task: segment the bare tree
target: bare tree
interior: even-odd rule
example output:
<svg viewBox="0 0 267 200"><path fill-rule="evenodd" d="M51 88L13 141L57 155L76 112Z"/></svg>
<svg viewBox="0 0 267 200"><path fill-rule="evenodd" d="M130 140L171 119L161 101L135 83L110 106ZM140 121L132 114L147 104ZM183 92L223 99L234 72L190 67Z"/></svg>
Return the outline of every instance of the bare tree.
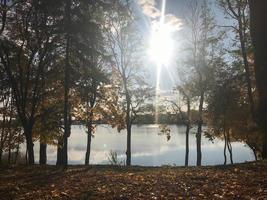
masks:
<svg viewBox="0 0 267 200"><path fill-rule="evenodd" d="M108 46L112 55L112 59L114 64L114 69L119 80L121 86L122 104L125 111L125 120L127 132L127 144L126 157L127 155L126 164L131 166L131 132L132 124L138 114L142 109L142 104L145 103L147 98L151 96L150 88L147 85L144 80L144 74L141 69L141 55L142 39L136 30L137 28L129 7L129 5L122 2L113 3L112 12L107 14L107 38Z"/></svg>
<svg viewBox="0 0 267 200"><path fill-rule="evenodd" d="M186 136L185 147L186 145L185 154L185 166L188 166L189 160L189 137L191 126L191 104L192 98L188 91L188 88L186 88L186 84L182 86L178 86L175 90L179 91L179 97L177 98L182 98L182 100L186 103L184 103L187 109L186 112L182 111L182 107L178 101L178 103L172 100L167 100L171 105L172 109L173 113L174 111L178 117L186 127L186 131L185 132Z"/></svg>
<svg viewBox="0 0 267 200"><path fill-rule="evenodd" d="M224 11L226 16L234 21L233 25L225 26L223 27L229 27L232 29L236 36L239 42L240 46L240 53L242 57L243 64L245 72L245 75L247 90L248 99L250 104L250 113L253 119L255 120L255 106L253 94L253 88L254 90L252 83L253 71L251 71L251 67L248 60L248 53L251 46L249 32L249 14L248 1L246 0L220 0L220 5L223 10Z"/></svg>

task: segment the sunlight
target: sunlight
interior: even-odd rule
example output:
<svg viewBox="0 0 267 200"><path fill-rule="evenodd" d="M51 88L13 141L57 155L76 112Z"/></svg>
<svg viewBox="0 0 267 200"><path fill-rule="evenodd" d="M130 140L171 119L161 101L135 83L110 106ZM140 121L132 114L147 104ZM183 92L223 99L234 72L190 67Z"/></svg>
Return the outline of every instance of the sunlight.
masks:
<svg viewBox="0 0 267 200"><path fill-rule="evenodd" d="M149 52L150 59L158 65L164 65L168 64L171 58L174 46L173 48L173 46L174 42L171 36L171 34L172 30L170 26L166 24L161 24L161 23L158 25L156 25L152 27L152 32L150 41Z"/></svg>
<svg viewBox="0 0 267 200"><path fill-rule="evenodd" d="M154 63L155 61L157 71L156 88L155 109L155 122L158 123L160 95L160 79L162 67L165 66L170 63L172 55L174 48L174 41L172 37L172 33L175 28L176 27L173 27L169 24L165 23L165 14L166 0L162 0L162 2L161 17L159 22L153 24L151 30L150 42L149 47L148 53L150 58Z"/></svg>
<svg viewBox="0 0 267 200"><path fill-rule="evenodd" d="M157 66L161 67L161 65L165 65L170 61L172 53L174 46L173 47L174 42L171 36L172 31L174 27L170 27L172 26L168 24L165 24L165 14L166 0L162 0L162 2L161 17L159 22L152 25L149 50L149 55L152 61L154 61L157 65Z"/></svg>

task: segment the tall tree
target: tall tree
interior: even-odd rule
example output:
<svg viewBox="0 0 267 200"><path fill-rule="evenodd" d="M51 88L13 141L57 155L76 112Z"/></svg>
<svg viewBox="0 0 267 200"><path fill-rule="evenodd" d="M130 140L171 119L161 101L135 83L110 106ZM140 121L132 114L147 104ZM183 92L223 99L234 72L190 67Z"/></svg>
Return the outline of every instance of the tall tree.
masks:
<svg viewBox="0 0 267 200"><path fill-rule="evenodd" d="M186 126L186 130L185 133L186 137L185 146L185 166L188 166L189 160L189 137L191 126L191 104L192 98L190 92L189 93L190 89L188 87L190 83L187 86L186 83L183 83L183 85L180 85L175 88L175 91L178 91L178 99L175 101L171 100L167 100L171 105L172 112L176 113L178 119L177 121L177 125L180 125L181 121L182 123L182 124ZM186 111L184 112L181 108L185 106L186 107ZM179 103L181 98L184 103L183 104Z"/></svg>
<svg viewBox="0 0 267 200"><path fill-rule="evenodd" d="M207 107L208 119L209 131L205 134L211 134L216 137L222 137L224 141L224 164L228 163L227 162L227 157L226 150L228 149L230 156L231 165L233 164L232 151L230 132L234 132L236 124L239 124L244 119L243 117L241 121L240 115L241 115L247 112L247 104L243 101L243 97L242 90L240 90L240 82L239 75L234 75L233 69L226 64L223 60L219 59L216 68L214 75L215 76L213 84L208 96L207 101L208 105ZM244 123L241 124L244 125Z"/></svg>
<svg viewBox="0 0 267 200"><path fill-rule="evenodd" d="M247 0L220 0L220 5L224 12L227 18L233 20L233 25L226 26L226 27L230 27L233 31L236 37L238 42L237 41L238 50L235 49L234 53L238 52L238 55L241 55L242 60L245 73L245 77L247 90L247 94L248 100L250 104L250 113L253 120L255 119L255 105L253 92L254 90L252 81L253 79L253 75L254 75L252 66L250 66L249 59L249 55L251 47L251 41L249 33L249 13L248 4Z"/></svg>
<svg viewBox="0 0 267 200"><path fill-rule="evenodd" d="M62 164L67 166L68 162L68 137L70 136L71 130L71 121L69 97L70 83L70 47L71 39L70 41L71 15L71 0L66 0L65 11L65 38L66 42L65 51L65 56L64 77L64 132L63 137L62 158Z"/></svg>
<svg viewBox="0 0 267 200"><path fill-rule="evenodd" d="M250 11L251 31L252 40L254 48L255 56L255 68L256 82L259 98L258 113L257 120L258 118L258 123L264 133L263 155L262 153L263 158L267 158L267 78L266 80L267 74L267 29L266 22L265 20L267 16L267 1L263 0L249 0Z"/></svg>
<svg viewBox="0 0 267 200"><path fill-rule="evenodd" d="M80 81L81 71L78 71L86 65L90 68L96 57L92 57L93 52L95 55L100 54L101 50L99 48L100 44L96 43L101 41L101 32L99 32L101 25L99 21L101 17L99 17L102 10L106 9L106 3L104 2L81 0L77 2L72 0L67 0L64 4L64 12L62 24L62 35L65 37L62 46L64 54L64 79L62 83L64 88L64 104L63 117L64 129L63 137L59 139L57 162L58 165L67 165L68 161L68 139L71 133L71 121L73 113L73 99L77 97L77 92L75 92L75 86L76 82ZM99 14L98 18L94 18L96 14Z"/></svg>
<svg viewBox="0 0 267 200"><path fill-rule="evenodd" d="M54 11L51 1L23 1L14 6L10 12L9 18L10 22L6 27L6 32L0 43L1 46L0 51L1 64L5 70L11 87L17 112L22 126L23 127L26 140L29 164L34 164L33 137L32 133L35 121L37 116L36 115L39 105L40 105L42 74L46 72L52 62L49 57L48 54L53 46L54 39L53 30L53 21L50 17L53 10Z"/></svg>
<svg viewBox="0 0 267 200"><path fill-rule="evenodd" d="M142 109L142 106L145 102L151 95L150 89L144 80L144 73L140 68L142 64L141 54L142 40L141 36L137 32L137 27L128 4L122 1L117 1L119 2L114 2L110 12L107 16L107 35L108 47L112 55L112 59L114 68L114 74L118 77L120 86L121 86L122 103L125 113L125 120L127 133L127 137L126 164L131 166L131 136L132 124L136 118L138 114Z"/></svg>
<svg viewBox="0 0 267 200"><path fill-rule="evenodd" d="M195 92L195 96L198 97L198 126L196 135L197 153L197 166L201 165L202 156L201 149L201 140L203 121L203 116L205 97L206 95L213 77L214 65L214 58L216 55L216 48L219 38L218 33L215 29L215 24L213 16L212 16L206 0L200 2L195 0L191 0L189 4L189 8L190 12L187 16L187 30L190 34L186 33L190 36L186 45L188 49L187 61L184 63L193 70L192 76L191 80L195 83L192 84Z"/></svg>
<svg viewBox="0 0 267 200"><path fill-rule="evenodd" d="M72 1L70 0L66 0L64 5L63 24L63 32L62 32L64 36L64 45L63 45L65 55L64 58L64 66L63 70L64 76L63 85L64 91L63 124L64 124L63 129L63 136L58 140L57 161L57 165L67 165L68 163L68 139L71 133L71 118L70 109L69 94L71 82L70 79L71 69L70 62L71 34L72 22L71 18L72 14L71 11Z"/></svg>
<svg viewBox="0 0 267 200"><path fill-rule="evenodd" d="M48 144L56 146L58 138L62 137L63 132L62 131L62 116L63 106L62 85L58 82L58 78L57 74L59 73L58 68L54 66L49 73L46 74L46 78L47 82L42 90L41 100L40 105L37 112L37 116L34 127L33 131L33 135L35 139L39 139L40 146L39 153L39 164L47 164L47 152L46 154ZM55 60L58 58L54 58Z"/></svg>
<svg viewBox="0 0 267 200"><path fill-rule="evenodd" d="M192 98L190 94L187 89L186 90L187 85L184 85L184 87L182 86L178 87L178 91L179 90L181 95L186 103L187 110L185 116L184 115L181 111L181 108L180 111L181 117L184 122L186 126L186 142L185 159L185 166L188 166L189 160L189 135L191 127L191 104Z"/></svg>
<svg viewBox="0 0 267 200"><path fill-rule="evenodd" d="M105 99L105 90L106 92L105 85L108 81L107 74L103 68L104 63L101 57L98 53L91 53L94 54L90 56L90 61L86 62L87 64L81 68L82 74L78 82L77 87L78 85L79 96L81 103L79 107L77 112L79 117L75 117L78 119L85 122L85 126L87 127L87 145L85 159L85 164L87 165L89 164L91 148L91 139L93 135L94 129L93 123L97 120L103 119L101 114L103 114L99 112L102 111L103 103L108 104L108 101L103 102L103 99Z"/></svg>

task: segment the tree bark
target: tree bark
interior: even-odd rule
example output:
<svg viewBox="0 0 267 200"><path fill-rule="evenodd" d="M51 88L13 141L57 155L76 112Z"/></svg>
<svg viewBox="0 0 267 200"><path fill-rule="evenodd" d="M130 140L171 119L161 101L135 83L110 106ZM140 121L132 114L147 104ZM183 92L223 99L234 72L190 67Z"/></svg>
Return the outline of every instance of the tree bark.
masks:
<svg viewBox="0 0 267 200"><path fill-rule="evenodd" d="M235 5L236 2L232 2L229 0L226 1L227 5L225 9L226 9L229 16L233 19L237 21L237 28L233 28L237 31L241 48L241 53L243 61L245 72L246 85L248 94L248 98L250 105L250 112L253 120L255 120L255 105L252 91L251 74L248 59L246 41L247 41L246 34L246 19L245 12L241 6L239 5Z"/></svg>
<svg viewBox="0 0 267 200"><path fill-rule="evenodd" d="M62 151L63 141L63 137L61 137L58 139L57 152L57 160L56 165L58 165L58 166L62 165L63 161L62 163Z"/></svg>
<svg viewBox="0 0 267 200"><path fill-rule="evenodd" d="M190 101L188 98L187 103L187 117L186 132L186 143L185 158L185 166L188 166L189 160L189 141L190 125L190 116L191 114Z"/></svg>
<svg viewBox="0 0 267 200"><path fill-rule="evenodd" d="M46 165L47 163L47 155L46 151L47 147L47 144L40 141L40 145L39 156L39 164L42 165Z"/></svg>
<svg viewBox="0 0 267 200"><path fill-rule="evenodd" d="M267 77L267 28L266 24L267 12L267 0L249 0L251 23L251 32L252 40L254 48L255 60L255 66L256 84L259 97L258 112L257 121L262 130L264 135L263 144L263 149L262 156L265 160L267 157Z"/></svg>
<svg viewBox="0 0 267 200"><path fill-rule="evenodd" d="M4 128L4 123L5 119L4 118L6 117L3 117L3 122L2 120L3 124L2 131L0 142L0 166L2 163L2 158L4 146L4 140L3 142L4 138L4 133L5 135Z"/></svg>
<svg viewBox="0 0 267 200"><path fill-rule="evenodd" d="M189 137L190 125L187 125L186 128L186 144L185 159L185 166L188 166L189 158Z"/></svg>
<svg viewBox="0 0 267 200"><path fill-rule="evenodd" d="M34 146L32 138L32 134L31 130L27 130L29 131L26 134L26 141L27 149L28 159L28 163L29 165L33 165L34 163L34 150L33 148Z"/></svg>
<svg viewBox="0 0 267 200"><path fill-rule="evenodd" d="M233 159L232 148L229 132L229 130L227 130L227 138L226 136L227 140L227 146L230 157L230 161L232 165L233 163Z"/></svg>
<svg viewBox="0 0 267 200"><path fill-rule="evenodd" d="M125 73L123 77L123 82L125 90L126 104L126 123L127 137L127 141L126 158L126 165L129 166L131 165L131 127L132 123L131 114L131 98L128 90L126 78Z"/></svg>
<svg viewBox="0 0 267 200"><path fill-rule="evenodd" d="M1 148L0 153L0 166L2 164L2 160L3 150Z"/></svg>
<svg viewBox="0 0 267 200"><path fill-rule="evenodd" d="M131 124L127 124L127 147L126 154L127 158L126 161L126 165L129 166L131 165Z"/></svg>
<svg viewBox="0 0 267 200"><path fill-rule="evenodd" d="M230 161L232 165L234 163L233 160L232 148L231 143L232 142L228 141L227 145L230 157Z"/></svg>
<svg viewBox="0 0 267 200"><path fill-rule="evenodd" d="M67 0L66 2L65 11L65 21L66 41L66 52L65 59L64 78L64 127L63 142L62 151L61 149L62 157L62 165L68 165L68 138L70 135L70 122L69 117L70 113L69 96L70 75L70 62L69 58L70 50L70 19L70 14L71 0Z"/></svg>
<svg viewBox="0 0 267 200"><path fill-rule="evenodd" d="M26 146L25 159L25 165L28 165L28 155L27 144Z"/></svg>
<svg viewBox="0 0 267 200"><path fill-rule="evenodd" d="M204 97L204 93L205 92L201 91L199 107L198 115L199 113L198 124L198 128L196 136L197 152L197 161L196 165L199 166L201 166L202 155L201 148L201 142L202 128L203 122L202 115L203 109Z"/></svg>
<svg viewBox="0 0 267 200"><path fill-rule="evenodd" d="M245 71L245 76L247 85L248 97L250 105L250 112L253 120L255 120L254 98L253 97L252 91L251 76L247 54L247 48L245 42L245 37L243 31L243 26L241 21L239 19L239 36L241 47L241 49L243 60Z"/></svg>
<svg viewBox="0 0 267 200"><path fill-rule="evenodd" d="M246 140L246 144L252 151L254 155L255 159L256 162L258 159L258 153L257 155L258 151L258 148L255 146L258 145L253 142L250 142L248 136L247 136Z"/></svg>
<svg viewBox="0 0 267 200"><path fill-rule="evenodd" d="M16 165L18 157L19 153L20 145L18 142L16 149L15 158L14 162Z"/></svg>
<svg viewBox="0 0 267 200"><path fill-rule="evenodd" d="M228 164L227 163L227 157L226 153L227 143L227 139L225 131L223 131L224 135L224 142L225 140L224 147L224 165Z"/></svg>
<svg viewBox="0 0 267 200"><path fill-rule="evenodd" d="M64 134L63 141L63 147L61 152L62 154L62 165L67 166L68 164L68 136L65 136Z"/></svg>
<svg viewBox="0 0 267 200"><path fill-rule="evenodd" d="M8 163L10 166L11 162L11 149L9 144L8 153Z"/></svg>
<svg viewBox="0 0 267 200"><path fill-rule="evenodd" d="M91 144L92 128L92 116L90 113L90 117L87 128L87 149L85 159L85 165L89 165L90 157Z"/></svg>
<svg viewBox="0 0 267 200"><path fill-rule="evenodd" d="M127 103L126 101L127 106L126 111L126 120L127 136L127 143L126 158L127 156L126 161L126 165L129 166L131 165L131 125L130 108L131 101L127 88L126 88L127 86L125 81L126 95L126 99Z"/></svg>
<svg viewBox="0 0 267 200"><path fill-rule="evenodd" d="M255 161L258 161L257 152L255 149L252 149L255 159Z"/></svg>

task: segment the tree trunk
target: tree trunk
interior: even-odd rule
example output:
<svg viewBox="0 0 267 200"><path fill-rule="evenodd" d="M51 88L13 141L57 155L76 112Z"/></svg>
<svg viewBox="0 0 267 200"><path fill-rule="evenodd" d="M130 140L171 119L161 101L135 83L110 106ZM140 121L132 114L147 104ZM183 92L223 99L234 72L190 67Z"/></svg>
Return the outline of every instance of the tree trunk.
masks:
<svg viewBox="0 0 267 200"><path fill-rule="evenodd" d="M39 157L39 164L42 165L43 165L47 164L47 155L46 151L47 149L47 145L46 143L42 143L40 140L40 144Z"/></svg>
<svg viewBox="0 0 267 200"><path fill-rule="evenodd" d="M26 146L25 159L25 164L28 165L28 155L27 144Z"/></svg>
<svg viewBox="0 0 267 200"><path fill-rule="evenodd" d="M189 158L189 136L190 126L191 125L187 124L186 129L186 144L185 159L185 166L188 166Z"/></svg>
<svg viewBox="0 0 267 200"><path fill-rule="evenodd" d="M254 144L250 142L249 141L248 136L246 139L246 143L248 147L252 150L253 154L254 154L255 160L256 162L258 160L257 149L255 145L256 144Z"/></svg>
<svg viewBox="0 0 267 200"><path fill-rule="evenodd" d="M61 136L58 140L57 151L57 160L56 165L60 166L60 164L61 166L63 162L62 161L62 153L63 139Z"/></svg>
<svg viewBox="0 0 267 200"><path fill-rule="evenodd" d="M231 143L232 142L228 141L227 145L230 156L230 157L231 164L235 163L233 161L233 156Z"/></svg>
<svg viewBox="0 0 267 200"><path fill-rule="evenodd" d="M8 140L8 163L10 166L11 162L11 142L12 134L11 127L9 127L9 131L8 135L9 133Z"/></svg>
<svg viewBox="0 0 267 200"><path fill-rule="evenodd" d="M64 135L63 140L63 145L61 153L62 153L62 165L67 166L68 164L68 136Z"/></svg>
<svg viewBox="0 0 267 200"><path fill-rule="evenodd" d="M245 71L245 76L247 85L248 97L250 105L250 112L253 120L255 120L254 99L253 98L252 89L251 78L251 74L249 66L247 54L247 50L245 42L245 38L243 32L243 25L241 20L239 20L239 36L241 47L241 49L243 60Z"/></svg>
<svg viewBox="0 0 267 200"><path fill-rule="evenodd" d="M232 147L229 133L229 129L227 132L227 147L229 152L231 164L233 164L233 160Z"/></svg>
<svg viewBox="0 0 267 200"><path fill-rule="evenodd" d="M4 123L3 125L3 130L1 135L0 148L0 166L2 163L2 159L4 144L4 140L3 142L4 138L3 140L4 130Z"/></svg>
<svg viewBox="0 0 267 200"><path fill-rule="evenodd" d="M9 144L8 153L8 165L12 164L11 163L11 149Z"/></svg>
<svg viewBox="0 0 267 200"><path fill-rule="evenodd" d="M87 149L85 159L85 165L89 165L90 157L91 144L92 128L92 118L90 117L87 128L88 129L87 132L88 130L87 135ZM91 114L90 115L91 117Z"/></svg>
<svg viewBox="0 0 267 200"><path fill-rule="evenodd" d="M186 143L185 158L185 166L188 166L189 160L189 141L190 125L190 116L191 114L190 101L188 97L187 102L187 117L186 132Z"/></svg>
<svg viewBox="0 0 267 200"><path fill-rule="evenodd" d="M262 130L264 134L263 147L262 157L266 159L267 157L267 77L267 28L266 24L267 12L267 0L249 0L251 23L251 33L255 56L255 66L256 84L258 92L259 98L258 112L257 121Z"/></svg>
<svg viewBox="0 0 267 200"><path fill-rule="evenodd" d="M3 103L4 109L4 113L3 111L1 118L2 116L2 128L1 132L0 145L0 165L2 162L2 156L4 149L4 145L6 141L8 133L9 131L10 133L10 127L11 129L10 125L11 119L9 121L8 126L8 130L6 130L6 124L7 126L6 119L6 109L8 105L8 103L9 98L7 98L8 100L5 102L7 103ZM6 98L5 94L3 98L3 99L7 99Z"/></svg>
<svg viewBox="0 0 267 200"><path fill-rule="evenodd" d="M204 98L204 93L205 92L201 91L200 101L198 115L199 113L198 124L198 128L196 136L197 150L197 161L196 165L199 166L201 166L202 155L201 148L201 142L202 126L203 122L202 117L203 108Z"/></svg>
<svg viewBox="0 0 267 200"><path fill-rule="evenodd" d="M62 162L61 164L66 166L68 163L68 138L70 135L70 122L69 117L70 113L69 96L70 75L70 63L69 59L70 49L70 27L69 29L70 21L70 14L71 0L67 0L66 2L65 11L65 19L66 43L65 67L64 70L64 127L63 142L62 151L61 149L62 157Z"/></svg>
<svg viewBox="0 0 267 200"><path fill-rule="evenodd" d="M223 131L224 133L224 142L225 140L224 147L224 165L228 164L227 163L227 158L226 151L227 143L227 139L225 131Z"/></svg>
<svg viewBox="0 0 267 200"><path fill-rule="evenodd" d="M18 157L19 153L20 146L18 142L16 149L15 157L14 162L16 165Z"/></svg>
<svg viewBox="0 0 267 200"><path fill-rule="evenodd" d="M33 165L34 163L34 148L33 148L34 146L32 138L32 132L30 127L25 134L26 136L27 153L28 155L28 163L29 165Z"/></svg>
<svg viewBox="0 0 267 200"><path fill-rule="evenodd" d="M2 163L2 159L3 151L4 150L0 149L0 166Z"/></svg>
<svg viewBox="0 0 267 200"><path fill-rule="evenodd" d="M129 166L131 165L131 124L127 124L127 147L126 154L127 158L126 161L126 165Z"/></svg>
<svg viewBox="0 0 267 200"><path fill-rule="evenodd" d="M257 153L256 149L253 148L252 150L255 158L255 161L258 161Z"/></svg>
<svg viewBox="0 0 267 200"><path fill-rule="evenodd" d="M126 165L129 166L131 165L131 127L132 123L131 120L132 120L130 115L131 113L130 109L131 101L130 96L128 92L127 85L126 81L124 79L124 83L126 92L126 102L127 106L126 111L126 120L127 136L127 142L126 159Z"/></svg>

